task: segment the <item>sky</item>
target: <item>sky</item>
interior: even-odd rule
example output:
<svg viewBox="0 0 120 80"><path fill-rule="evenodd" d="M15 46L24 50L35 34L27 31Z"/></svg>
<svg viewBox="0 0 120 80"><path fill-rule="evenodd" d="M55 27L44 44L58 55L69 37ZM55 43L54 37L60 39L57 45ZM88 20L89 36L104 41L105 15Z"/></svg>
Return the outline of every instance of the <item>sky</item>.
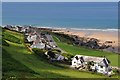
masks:
<svg viewBox="0 0 120 80"><path fill-rule="evenodd" d="M119 2L120 0L2 0L2 2Z"/></svg>

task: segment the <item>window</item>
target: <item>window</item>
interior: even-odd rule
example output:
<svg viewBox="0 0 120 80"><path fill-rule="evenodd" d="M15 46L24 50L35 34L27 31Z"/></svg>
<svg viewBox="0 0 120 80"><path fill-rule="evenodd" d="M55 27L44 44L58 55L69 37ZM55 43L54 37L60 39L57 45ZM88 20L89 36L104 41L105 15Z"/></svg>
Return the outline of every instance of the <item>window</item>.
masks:
<svg viewBox="0 0 120 80"><path fill-rule="evenodd" d="M103 66L100 66L100 68L103 68Z"/></svg>

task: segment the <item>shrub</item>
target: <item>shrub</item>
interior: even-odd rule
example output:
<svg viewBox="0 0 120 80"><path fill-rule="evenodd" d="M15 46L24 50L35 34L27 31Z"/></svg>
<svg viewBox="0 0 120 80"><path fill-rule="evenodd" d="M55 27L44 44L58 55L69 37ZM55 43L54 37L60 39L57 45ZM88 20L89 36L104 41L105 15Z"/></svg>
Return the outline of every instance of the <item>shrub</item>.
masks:
<svg viewBox="0 0 120 80"><path fill-rule="evenodd" d="M74 57L74 56L70 54L66 53L63 53L62 56L67 57L67 60L63 60L66 62L71 65L71 60L73 59L70 59Z"/></svg>
<svg viewBox="0 0 120 80"><path fill-rule="evenodd" d="M10 46L9 45L3 38L2 40L2 45L6 46Z"/></svg>
<svg viewBox="0 0 120 80"><path fill-rule="evenodd" d="M53 49L52 51L56 51L60 53L61 53L61 50L57 49Z"/></svg>
<svg viewBox="0 0 120 80"><path fill-rule="evenodd" d="M55 58L55 52L51 51L48 51L48 55L52 58Z"/></svg>
<svg viewBox="0 0 120 80"><path fill-rule="evenodd" d="M88 71L92 71L91 67L90 66L94 63L90 61L90 62L87 63L87 67L86 67Z"/></svg>
<svg viewBox="0 0 120 80"><path fill-rule="evenodd" d="M42 49L36 48L31 49L33 50L33 52L43 58L46 58L47 57L44 53L47 51Z"/></svg>
<svg viewBox="0 0 120 80"><path fill-rule="evenodd" d="M57 51L50 51L55 54L61 54Z"/></svg>
<svg viewBox="0 0 120 80"><path fill-rule="evenodd" d="M49 50L51 51L55 54L61 54L61 50L57 49L51 49L53 50Z"/></svg>
<svg viewBox="0 0 120 80"><path fill-rule="evenodd" d="M113 69L113 72L117 74L120 74L120 71L117 69Z"/></svg>
<svg viewBox="0 0 120 80"><path fill-rule="evenodd" d="M66 57L70 59L74 57L73 55L66 53L61 54L65 57Z"/></svg>
<svg viewBox="0 0 120 80"><path fill-rule="evenodd" d="M72 44L74 40L72 37L66 34L60 33L54 33L54 35L58 37L61 42L66 42L64 43Z"/></svg>

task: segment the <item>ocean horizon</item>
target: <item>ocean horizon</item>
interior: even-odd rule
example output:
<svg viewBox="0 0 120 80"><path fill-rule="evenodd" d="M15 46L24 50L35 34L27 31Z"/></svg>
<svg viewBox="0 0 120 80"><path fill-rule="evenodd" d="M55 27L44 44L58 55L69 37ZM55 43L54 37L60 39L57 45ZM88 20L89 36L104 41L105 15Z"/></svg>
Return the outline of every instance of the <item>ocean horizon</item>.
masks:
<svg viewBox="0 0 120 80"><path fill-rule="evenodd" d="M111 30L117 30L118 28L118 3L116 2L3 2L2 7L2 25L30 25L38 27L42 27L59 28L64 28L77 30L80 29L85 30L83 29L94 30L103 30L105 29L110 31Z"/></svg>

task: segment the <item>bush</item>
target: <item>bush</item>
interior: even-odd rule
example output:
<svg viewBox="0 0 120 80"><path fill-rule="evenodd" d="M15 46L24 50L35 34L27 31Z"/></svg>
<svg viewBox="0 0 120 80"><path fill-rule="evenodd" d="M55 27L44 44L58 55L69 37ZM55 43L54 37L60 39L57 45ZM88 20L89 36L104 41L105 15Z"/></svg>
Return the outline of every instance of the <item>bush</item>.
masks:
<svg viewBox="0 0 120 80"><path fill-rule="evenodd" d="M66 42L64 43L72 44L74 40L73 38L66 34L60 33L54 33L54 35L58 37L61 42Z"/></svg>
<svg viewBox="0 0 120 80"><path fill-rule="evenodd" d="M46 58L47 57L44 53L47 51L42 49L36 48L31 49L33 50L33 52L43 58Z"/></svg>
<svg viewBox="0 0 120 80"><path fill-rule="evenodd" d="M16 43L20 44L21 43L20 39L19 39L14 36L4 32L2 36L3 38L3 39Z"/></svg>
<svg viewBox="0 0 120 80"><path fill-rule="evenodd" d="M6 46L10 46L9 45L3 38L2 40L2 45Z"/></svg>
<svg viewBox="0 0 120 80"><path fill-rule="evenodd" d="M71 60L73 59L70 59L74 57L74 56L70 54L66 53L63 53L62 56L67 57L67 60L63 60L66 62L70 65L71 65Z"/></svg>
<svg viewBox="0 0 120 80"><path fill-rule="evenodd" d="M117 69L113 69L113 72L117 74L120 74L120 71Z"/></svg>
<svg viewBox="0 0 120 80"><path fill-rule="evenodd" d="M49 50L51 51L55 54L61 54L61 50L57 49L51 49L53 50Z"/></svg>
<svg viewBox="0 0 120 80"><path fill-rule="evenodd" d="M72 55L67 53L63 53L62 56L72 59L71 58L75 57Z"/></svg>
<svg viewBox="0 0 120 80"><path fill-rule="evenodd" d="M51 51L48 51L48 55L52 58L55 58L55 52Z"/></svg>
<svg viewBox="0 0 120 80"><path fill-rule="evenodd" d="M57 51L50 51L55 54L61 54Z"/></svg>
<svg viewBox="0 0 120 80"><path fill-rule="evenodd" d="M61 53L61 50L57 49L53 49L52 51L56 51L60 53Z"/></svg>

